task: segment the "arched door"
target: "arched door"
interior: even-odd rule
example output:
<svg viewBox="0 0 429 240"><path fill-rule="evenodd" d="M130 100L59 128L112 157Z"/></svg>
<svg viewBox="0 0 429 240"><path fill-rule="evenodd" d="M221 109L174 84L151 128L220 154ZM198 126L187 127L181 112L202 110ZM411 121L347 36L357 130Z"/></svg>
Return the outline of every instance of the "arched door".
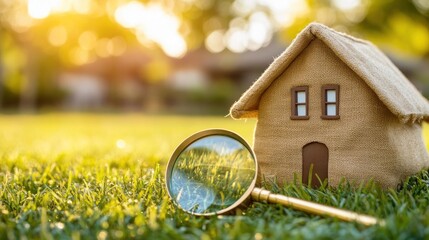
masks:
<svg viewBox="0 0 429 240"><path fill-rule="evenodd" d="M305 145L302 149L302 180L303 184L310 185L313 187L318 187L322 184L319 180L319 177L322 182L328 178L328 164L329 152L327 147L325 144L317 142L313 142ZM309 173L312 165L312 170L311 183L309 183Z"/></svg>

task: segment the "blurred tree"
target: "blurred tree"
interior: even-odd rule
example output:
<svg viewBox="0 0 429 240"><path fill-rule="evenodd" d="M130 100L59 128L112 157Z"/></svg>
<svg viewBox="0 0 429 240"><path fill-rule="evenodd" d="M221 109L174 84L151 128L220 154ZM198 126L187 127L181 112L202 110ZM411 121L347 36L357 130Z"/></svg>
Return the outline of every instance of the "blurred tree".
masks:
<svg viewBox="0 0 429 240"><path fill-rule="evenodd" d="M305 15L298 19L292 28L281 30L284 32L289 32L297 25L298 27L294 34L305 25L312 21L318 21L337 28L342 31L350 32L354 35L367 39L382 47L394 52L416 56L429 57L429 1L425 0L406 0L402 1L388 0L379 0L375 1L365 0L324 0L320 1L307 1L311 10Z"/></svg>
<svg viewBox="0 0 429 240"><path fill-rule="evenodd" d="M33 109L35 105L36 87L36 83L34 72L36 68L37 59L39 55L34 49L32 42L25 33L29 26L28 25L27 19L20 17L16 11L22 8L22 2L18 2L18 4L14 4L9 1L1 1L0 4L1 14L0 23L0 27L2 34L2 43L3 51L0 51L2 59L7 51L12 52L17 48L24 53L25 57L24 62L20 61L15 61L13 53L10 55L9 66L18 70L11 74L15 74L22 75L22 78L20 77L15 78L15 80L20 80L21 92L20 108L26 111ZM5 79L2 80L2 90L4 90Z"/></svg>
<svg viewBox="0 0 429 240"><path fill-rule="evenodd" d="M163 52L170 57L182 57L186 52L205 46L209 51L216 53L228 50L237 53L256 50L269 44L275 36L289 43L300 30L312 21L317 21L336 28L373 41L378 45L404 53L429 58L429 2L425 0L318 0L263 0L142 0L138 1L118 0L105 1L77 0L0 0L0 108L6 92L18 90L21 109L32 109L38 102L56 98L54 79L65 69L88 64L99 59L116 57L134 48L153 53L157 56ZM113 66L109 71L108 77L114 79L116 74ZM164 66L167 60L159 56L160 66ZM168 75L169 67L163 67L164 71L162 76ZM147 72L145 68L141 72Z"/></svg>
<svg viewBox="0 0 429 240"><path fill-rule="evenodd" d="M1 39L0 40L0 110L3 106L3 96L5 76L4 72L3 59L3 51L2 44L3 46ZM0 24L0 35L4 35L5 34Z"/></svg>
<svg viewBox="0 0 429 240"><path fill-rule="evenodd" d="M51 98L58 98L55 78L65 69L75 66L90 63L99 58L118 56L125 52L128 43L138 44L135 38L127 29L122 27L107 14L108 3L103 3L101 8L95 1L92 9L88 9L86 13L72 11L55 13L41 19L31 19L26 14L29 9L22 0L14 4L9 1L1 0L0 5L0 13L4 13L0 20L1 41L8 35L12 43L8 47L18 47L24 54L24 60L21 66L15 66L21 69L18 74L23 76L14 79L19 81L20 91L20 108L24 111L33 111L37 103L41 101L47 101ZM4 51L0 47L0 59L5 59ZM0 71L2 65L0 60ZM114 74L108 76L114 77ZM20 64L19 60L16 65Z"/></svg>
<svg viewBox="0 0 429 240"><path fill-rule="evenodd" d="M409 54L421 56L429 57L429 2L425 0L417 0L397 1L382 0L378 1L370 1L368 8L367 15L359 25L359 30L367 33L376 43L389 46L392 49L396 49Z"/></svg>
<svg viewBox="0 0 429 240"><path fill-rule="evenodd" d="M221 42L226 45L213 52L219 52L226 48L233 51L241 52L240 48L229 47L229 40L234 41L235 33L246 33L237 36L243 38L246 45L243 50L252 50L252 31L253 23L257 24L259 32L255 33L261 38L265 33L270 41L273 34L278 31L278 35L283 41L290 42L302 28L312 21L317 21L336 28L342 31L351 32L355 35L360 35L380 45L388 47L393 50L408 54L427 57L429 53L429 6L428 0L407 0L403 1L381 0L377 1L363 0L292 0L288 1L278 0L263 1L249 0L225 0L221 1L207 0L195 0L179 1L165 0L161 2L165 8L181 18L182 22L180 31L185 38L190 49L198 48L205 43L210 40L211 34L216 33ZM262 26L264 19L268 19L270 26ZM146 2L160 2L153 0L147 0Z"/></svg>
<svg viewBox="0 0 429 240"><path fill-rule="evenodd" d="M164 4L173 12L182 19L181 32L185 37L190 49L200 48L204 44L205 40L213 31L222 31L226 32L228 29L232 20L236 16L231 9L234 0L225 0L221 1L211 0L177 1L171 0Z"/></svg>

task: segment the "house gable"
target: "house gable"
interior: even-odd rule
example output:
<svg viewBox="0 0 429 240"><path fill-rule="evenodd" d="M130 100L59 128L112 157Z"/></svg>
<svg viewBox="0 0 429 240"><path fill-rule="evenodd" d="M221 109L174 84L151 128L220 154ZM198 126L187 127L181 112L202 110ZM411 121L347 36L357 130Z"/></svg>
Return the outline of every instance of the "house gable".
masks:
<svg viewBox="0 0 429 240"><path fill-rule="evenodd" d="M232 107L230 111L232 117L239 118L258 117L259 103L261 96L270 86L284 71L305 48L316 38L320 40L330 48L336 55L340 59L362 79L378 97L388 109L404 123L408 122L412 123L424 120L429 120L429 103L382 52L369 42L354 38L337 32L321 24L312 23L299 34L292 43L268 68L254 84L243 95Z"/></svg>
<svg viewBox="0 0 429 240"><path fill-rule="evenodd" d="M386 108L383 103L364 81L342 61L320 40L314 39L279 77L261 94L260 100L258 106L258 125L262 124L271 125L272 127L282 129L286 124L289 128L298 129L302 126L306 126L301 131L309 133L316 131L321 127L328 129L334 127L342 127L357 119L362 124L366 122L370 125L374 124L373 119L390 121L397 118ZM339 86L339 118L335 118L331 120L324 119L323 108L324 98L322 91L325 86L333 86L331 85ZM308 118L298 119L294 118L292 109L293 107L294 96L291 90L296 88L303 87L308 88L307 95ZM337 133L345 130L338 130Z"/></svg>

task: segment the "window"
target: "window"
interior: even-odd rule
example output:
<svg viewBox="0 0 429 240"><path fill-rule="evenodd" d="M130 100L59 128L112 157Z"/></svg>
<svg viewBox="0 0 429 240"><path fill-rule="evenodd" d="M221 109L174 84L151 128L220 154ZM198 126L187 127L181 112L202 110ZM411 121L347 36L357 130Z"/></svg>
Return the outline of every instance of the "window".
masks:
<svg viewBox="0 0 429 240"><path fill-rule="evenodd" d="M322 87L322 114L321 118L324 119L338 119L340 118L339 113L339 85L325 85L323 86Z"/></svg>
<svg viewBox="0 0 429 240"><path fill-rule="evenodd" d="M308 112L308 86L301 86L299 87L295 87L291 89L291 119L296 120L305 120L309 119Z"/></svg>

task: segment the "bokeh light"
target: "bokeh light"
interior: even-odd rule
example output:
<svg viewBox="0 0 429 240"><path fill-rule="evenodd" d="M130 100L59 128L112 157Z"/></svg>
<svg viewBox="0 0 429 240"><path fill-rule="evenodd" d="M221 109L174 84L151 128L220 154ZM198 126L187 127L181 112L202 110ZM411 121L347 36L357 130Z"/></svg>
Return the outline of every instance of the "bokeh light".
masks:
<svg viewBox="0 0 429 240"><path fill-rule="evenodd" d="M109 55L109 49L108 51L109 45L109 39L105 38L102 38L98 40L96 44L96 54L100 57L102 58L110 56Z"/></svg>
<svg viewBox="0 0 429 240"><path fill-rule="evenodd" d="M225 34L224 31L220 30L215 30L209 34L205 41L205 46L209 52L216 53L222 52L225 48L224 37Z"/></svg>
<svg viewBox="0 0 429 240"><path fill-rule="evenodd" d="M48 37L49 43L56 47L62 46L62 45L66 43L68 37L67 32L67 31L64 26L57 26L53 28L52 29L49 33Z"/></svg>
<svg viewBox="0 0 429 240"><path fill-rule="evenodd" d="M93 59L90 55L88 51L79 47L74 47L70 52L70 60L76 65L81 65L92 61Z"/></svg>
<svg viewBox="0 0 429 240"><path fill-rule="evenodd" d="M119 36L118 36L109 40L107 47L108 49L109 54L113 56L119 56L123 54L126 50L127 49L127 45L123 37Z"/></svg>
<svg viewBox="0 0 429 240"><path fill-rule="evenodd" d="M342 10L350 10L355 8L361 5L361 0L334 0L332 1L335 6Z"/></svg>
<svg viewBox="0 0 429 240"><path fill-rule="evenodd" d="M81 34L80 35L78 40L80 47L88 51L94 49L96 45L97 41L97 35L92 31L86 31Z"/></svg>
<svg viewBox="0 0 429 240"><path fill-rule="evenodd" d="M47 18L50 14L54 13L69 12L71 11L83 14L89 13L91 9L91 5L92 1L90 0L28 0L27 7L27 11L29 16L35 19L42 19Z"/></svg>
<svg viewBox="0 0 429 240"><path fill-rule="evenodd" d="M429 89L420 88L429 84L429 68L421 61L427 61L429 54L429 4L427 0L394 1L388 0L329 0L321 1L299 0L186 0L182 1L166 0L111 0L107 1L85 0L0 0L0 108L5 105L21 108L33 105L64 106L55 101L62 99L70 100L65 106L74 106L86 101L88 107L99 106L106 103L114 107L123 104L128 108L149 110L182 105L182 109L186 109L191 101L195 101L205 110L204 104L225 104L218 110L225 110L238 96L270 63L274 57L278 56L306 25L314 21L322 23L339 31L371 41L402 67L405 74L420 85L419 89L429 95ZM88 81L95 87L88 91ZM81 97L89 92L93 95ZM192 86L206 86L200 89Z"/></svg>

